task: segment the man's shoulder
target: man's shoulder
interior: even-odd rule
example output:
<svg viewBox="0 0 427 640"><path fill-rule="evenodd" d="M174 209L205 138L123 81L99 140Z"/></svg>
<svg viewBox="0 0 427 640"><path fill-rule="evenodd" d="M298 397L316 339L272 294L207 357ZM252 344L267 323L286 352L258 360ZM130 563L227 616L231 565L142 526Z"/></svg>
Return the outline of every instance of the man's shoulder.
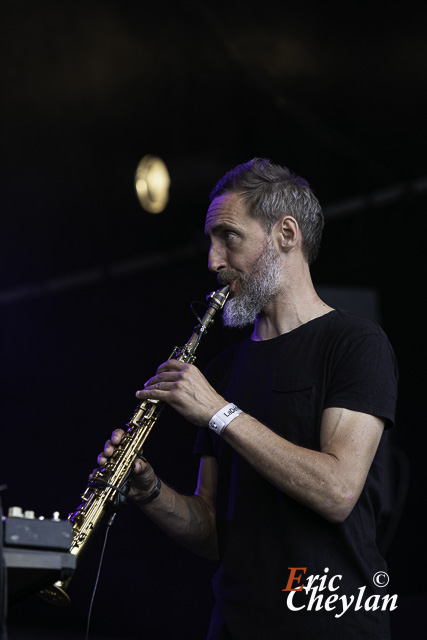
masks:
<svg viewBox="0 0 427 640"><path fill-rule="evenodd" d="M385 336L384 331L378 323L367 317L358 315L340 308L336 308L330 315L328 328L333 331L344 335L358 337L356 336L373 335L378 335Z"/></svg>
<svg viewBox="0 0 427 640"><path fill-rule="evenodd" d="M378 323L367 317L361 316L341 309L337 309L329 327L329 340L325 340L329 345L331 352L336 356L340 356L349 363L354 362L352 354L357 361L369 362L379 361L391 363L393 367L397 368L395 353L388 337L383 329Z"/></svg>

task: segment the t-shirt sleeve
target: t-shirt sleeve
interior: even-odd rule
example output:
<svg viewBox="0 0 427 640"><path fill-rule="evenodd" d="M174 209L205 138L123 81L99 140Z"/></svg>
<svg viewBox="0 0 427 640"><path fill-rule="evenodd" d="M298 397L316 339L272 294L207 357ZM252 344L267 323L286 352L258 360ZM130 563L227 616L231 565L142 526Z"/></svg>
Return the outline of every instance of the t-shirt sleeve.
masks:
<svg viewBox="0 0 427 640"><path fill-rule="evenodd" d="M341 407L374 415L384 419L387 427L394 425L397 394L397 366L395 356L391 346L385 334L380 330L360 336L348 336L337 349L337 354L329 388L325 400L325 408L332 407Z"/></svg>

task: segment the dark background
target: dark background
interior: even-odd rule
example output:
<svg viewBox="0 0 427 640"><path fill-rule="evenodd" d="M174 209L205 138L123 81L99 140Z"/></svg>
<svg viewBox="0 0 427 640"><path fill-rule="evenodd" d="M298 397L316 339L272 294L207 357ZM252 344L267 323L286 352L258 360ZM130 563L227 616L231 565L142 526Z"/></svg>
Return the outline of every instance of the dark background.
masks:
<svg viewBox="0 0 427 640"><path fill-rule="evenodd" d="M0 481L9 485L2 497L3 509L16 504L46 517L58 509L64 519L76 507L96 457L112 430L127 423L135 406L134 393L170 353L189 338L195 322L188 305L217 287L206 267L206 245L202 232L209 191L227 169L254 156L266 156L307 178L323 205L327 222L322 250L312 270L318 289L363 313L360 301L375 300L374 313L393 343L400 365L400 395L397 424L393 432L387 541L391 593L399 593L399 609L392 614L394 638L402 638L408 623L420 618L425 604L425 535L421 526L425 501L424 333L421 276L427 182L426 136L427 70L426 10L423 5L371 3L356 8L338 3L300 2L296 7L268 1L252 7L243 2L103 2L21 2L3 2L0 29L2 39L0 305L2 439L0 453ZM129 504L111 529L93 613L92 638L204 638L212 603L210 577L214 566L179 549ZM70 583L71 607L63 610L31 597L9 610L9 638L82 638L102 540L100 533ZM166 410L144 449L161 477L180 490L193 492L197 463L191 453L195 431ZM134 173L140 158L148 153L163 157L171 176L170 201L164 213L154 216L143 211L134 192ZM197 354L201 368L219 347L238 337L217 323Z"/></svg>

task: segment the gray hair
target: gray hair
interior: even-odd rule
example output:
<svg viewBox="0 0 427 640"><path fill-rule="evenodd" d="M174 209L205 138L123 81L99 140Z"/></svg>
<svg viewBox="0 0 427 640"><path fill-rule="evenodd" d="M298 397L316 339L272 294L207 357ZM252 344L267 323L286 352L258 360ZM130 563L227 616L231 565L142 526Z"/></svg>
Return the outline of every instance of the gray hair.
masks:
<svg viewBox="0 0 427 640"><path fill-rule="evenodd" d="M269 234L275 224L283 215L290 215L297 221L302 235L302 251L309 264L317 257L324 225L324 219L321 207L307 182L302 178L290 172L288 168L271 163L268 159L254 158L248 162L238 165L223 176L215 186L210 195L210 201L221 195L229 193L238 193L243 197L247 205L248 215L260 222Z"/></svg>

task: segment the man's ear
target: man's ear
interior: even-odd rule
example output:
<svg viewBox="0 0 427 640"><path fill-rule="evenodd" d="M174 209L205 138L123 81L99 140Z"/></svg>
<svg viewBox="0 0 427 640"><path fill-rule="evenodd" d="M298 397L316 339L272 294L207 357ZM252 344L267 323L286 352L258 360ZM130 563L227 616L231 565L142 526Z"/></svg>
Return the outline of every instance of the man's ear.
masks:
<svg viewBox="0 0 427 640"><path fill-rule="evenodd" d="M289 251L294 248L300 243L301 235L298 224L295 218L289 215L285 215L277 222L274 228L275 239L282 251Z"/></svg>

